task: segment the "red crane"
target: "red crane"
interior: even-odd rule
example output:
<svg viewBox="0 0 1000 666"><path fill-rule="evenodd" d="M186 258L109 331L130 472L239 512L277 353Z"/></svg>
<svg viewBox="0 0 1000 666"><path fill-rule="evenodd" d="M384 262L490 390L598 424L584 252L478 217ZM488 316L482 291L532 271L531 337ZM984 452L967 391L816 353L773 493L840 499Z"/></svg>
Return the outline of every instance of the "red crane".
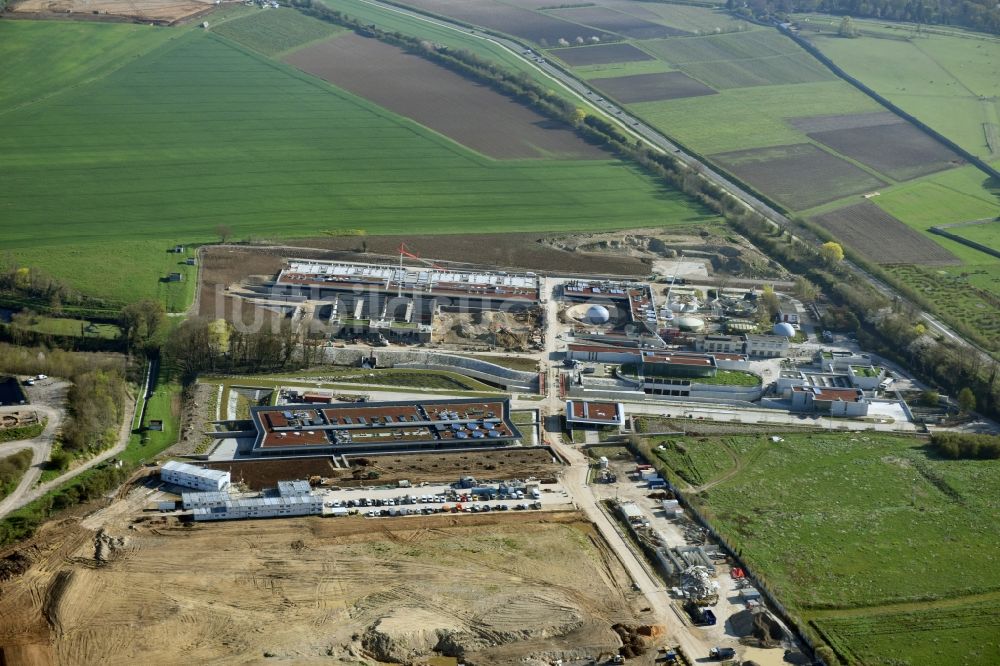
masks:
<svg viewBox="0 0 1000 666"><path fill-rule="evenodd" d="M402 243L398 249L400 256L400 266L402 269L402 262L404 256L418 261L435 269L442 270L447 270L446 268L431 261L422 258L418 255L412 252L405 243Z"/></svg>

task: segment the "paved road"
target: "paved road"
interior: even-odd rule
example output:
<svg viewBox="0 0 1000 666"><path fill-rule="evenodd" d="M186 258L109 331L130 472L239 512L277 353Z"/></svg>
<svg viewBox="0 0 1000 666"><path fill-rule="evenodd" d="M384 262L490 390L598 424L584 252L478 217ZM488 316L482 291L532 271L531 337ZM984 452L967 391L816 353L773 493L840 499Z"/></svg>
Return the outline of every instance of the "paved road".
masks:
<svg viewBox="0 0 1000 666"><path fill-rule="evenodd" d="M680 147L658 131L613 102L604 98L602 94L554 65L528 47L513 40L486 34L446 20L431 17L373 0L359 0L367 4L417 20L490 42L509 51L590 106L601 110L622 129L636 137L641 137L646 143L672 155L685 165L703 174L705 178L743 202L746 206L803 239L817 244L821 241L799 228L788 218L699 159L684 152ZM909 304L932 333L975 349L982 357L985 364L992 359L985 350L963 338L934 316L923 311L904 298L889 285L876 278L852 262L846 262L850 268L865 278L881 293L891 299L898 299Z"/></svg>
<svg viewBox="0 0 1000 666"><path fill-rule="evenodd" d="M27 502L23 499L41 476L43 464L48 460L56 436L65 417L64 409L38 405L28 405L16 407L0 409L0 413L30 410L45 416L48 420L42 434L33 439L8 442L0 444L0 458L24 449L33 450L31 465L22 478L17 488L0 502L0 518Z"/></svg>
<svg viewBox="0 0 1000 666"><path fill-rule="evenodd" d="M125 448L128 442L135 413L136 403L131 401L126 404L126 412L119 432L118 441L114 447L105 451L58 477L36 487L32 487L41 474L41 464L48 459L55 433L63 415L62 410L55 410L60 416L60 421L54 425L52 415L45 431L39 439L43 439L51 427L52 431L43 457L39 458L40 450L36 448L31 469L34 473L29 483L24 482L28 479L28 473L17 490L0 503L0 518L38 498L89 469L121 453ZM49 410L53 409L31 404L30 409L40 410ZM147 372L145 391L148 398L149 384L149 377ZM68 388L68 382L62 382Z"/></svg>

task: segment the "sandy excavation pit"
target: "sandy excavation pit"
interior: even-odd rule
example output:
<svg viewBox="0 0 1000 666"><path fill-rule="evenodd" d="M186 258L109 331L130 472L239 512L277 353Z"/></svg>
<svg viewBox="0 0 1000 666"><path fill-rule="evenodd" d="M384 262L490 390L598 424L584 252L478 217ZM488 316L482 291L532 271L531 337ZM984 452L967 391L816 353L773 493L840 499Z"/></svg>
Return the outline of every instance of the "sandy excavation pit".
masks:
<svg viewBox="0 0 1000 666"><path fill-rule="evenodd" d="M439 516L389 521L308 518L186 525L149 513L130 530L128 524L134 510L120 510L122 502L83 522L50 529L26 548L32 566L0 584L0 659L73 664L255 662L267 657L305 661L339 657L403 663L436 653L459 657L473 663L517 663L533 655L596 656L622 645L611 628L616 622L638 623L626 575L587 522L575 513L461 517ZM106 534L96 540L94 526L105 521ZM94 559L98 549L105 562Z"/></svg>

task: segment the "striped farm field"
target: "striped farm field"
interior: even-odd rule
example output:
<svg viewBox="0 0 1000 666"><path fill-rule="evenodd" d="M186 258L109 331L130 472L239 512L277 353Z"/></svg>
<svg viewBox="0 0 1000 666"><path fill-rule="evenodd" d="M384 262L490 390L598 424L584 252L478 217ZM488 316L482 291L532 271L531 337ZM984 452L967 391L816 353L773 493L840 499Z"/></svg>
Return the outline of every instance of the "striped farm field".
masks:
<svg viewBox="0 0 1000 666"><path fill-rule="evenodd" d="M584 160L539 159L495 161L367 101L205 31L191 29L137 57L124 58L120 67L81 86L61 86L58 93L0 114L5 130L0 137L0 167L5 185L0 190L0 219L5 251L99 296L120 300L157 295L162 285L140 274L142 265L164 265L165 249L175 242L193 243L214 240L218 224L230 226L234 239L263 239L345 233L404 234L606 229L716 222L716 216L622 162L610 157ZM44 56L14 72L7 68L0 76L0 90L32 76L25 68L47 69ZM51 23L31 38L59 41L59 24ZM106 29L117 37L120 26L80 24L101 40ZM128 243L131 262L112 261L119 243ZM83 252L71 262L60 260L77 249Z"/></svg>

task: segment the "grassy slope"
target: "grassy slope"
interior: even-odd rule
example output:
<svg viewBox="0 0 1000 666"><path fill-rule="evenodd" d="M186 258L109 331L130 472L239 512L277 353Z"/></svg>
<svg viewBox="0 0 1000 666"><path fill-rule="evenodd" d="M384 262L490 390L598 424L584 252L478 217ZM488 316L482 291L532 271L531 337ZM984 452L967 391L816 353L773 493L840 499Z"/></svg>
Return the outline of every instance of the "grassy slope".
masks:
<svg viewBox="0 0 1000 666"><path fill-rule="evenodd" d="M283 65L239 49L200 31L187 33L145 57L131 61L99 81L5 115L5 132L0 138L0 164L7 187L0 194L6 248L18 258L41 267L92 293L118 299L155 296L162 287L156 280L178 257L164 252L173 243L211 240L215 224L230 224L238 238L303 236L341 229L362 229L375 233L606 229L715 220L680 196L618 161L490 161L391 113ZM108 26L88 25L97 35Z"/></svg>

